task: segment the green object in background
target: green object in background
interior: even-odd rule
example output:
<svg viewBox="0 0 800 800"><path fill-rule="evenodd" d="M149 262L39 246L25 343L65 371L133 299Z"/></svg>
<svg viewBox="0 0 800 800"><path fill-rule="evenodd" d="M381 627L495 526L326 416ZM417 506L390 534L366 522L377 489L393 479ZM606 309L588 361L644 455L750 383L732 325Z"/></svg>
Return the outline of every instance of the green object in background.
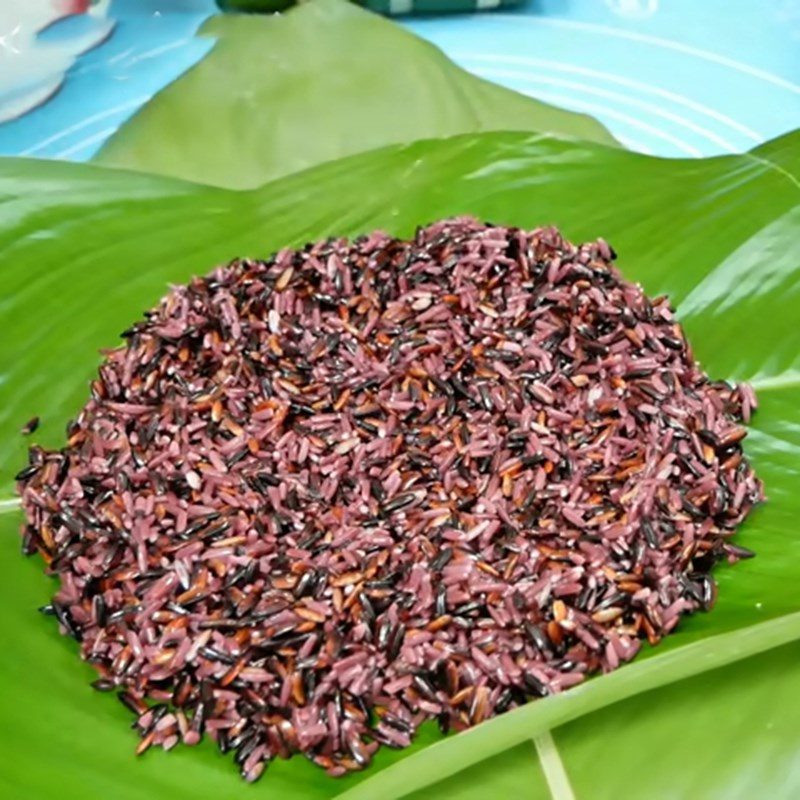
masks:
<svg viewBox="0 0 800 800"><path fill-rule="evenodd" d="M95 162L163 174L231 188L251 188L273 178L362 151L422 138L501 129L549 132L612 144L616 142L602 125L590 117L549 106L473 76L453 64L438 49L391 22L342 0L313 0L278 16L219 15L203 27L203 33L219 39L207 57L152 99L114 135L95 157Z"/></svg>
<svg viewBox="0 0 800 800"><path fill-rule="evenodd" d="M1 497L7 497L27 444L18 429L36 412L44 422L33 438L50 447L63 443L63 424L82 406L101 349L174 283L237 255L265 256L277 248L335 234L355 234L379 227L407 236L418 223L460 213L525 227L554 222L574 241L604 235L620 253L619 267L652 294L670 293L697 355L712 376L753 380L761 403L745 446L766 486L769 502L751 516L737 539L758 553L755 559L717 570L720 588L716 610L684 620L676 633L623 668L555 697L540 700L443 741L430 725L407 752L383 750L367 771L335 781L301 757L274 763L254 790L242 785L231 761L204 745L134 758L129 714L113 698L90 691L91 669L77 660L76 647L34 611L55 589L37 561L18 556L19 514L0 502L0 555L6 568L0 590L6 653L0 661L0 797L34 800L232 800L257 793L292 800L338 797L391 800L416 789L416 799L467 800L483 786L486 796L510 796L527 785L535 798L546 790L528 740L551 726L579 798L752 797L754 785L776 798L800 796L800 776L795 762L800 679L797 645L754 655L800 637L800 493L796 492L800 471L800 264L795 245L800 229L800 133L784 137L744 155L701 160L659 160L612 148L507 131L418 142L361 154L272 182L255 191L235 192L87 165L0 159L0 246L5 254L0 271L0 326L9 334L0 339L0 448L4 454Z"/></svg>
<svg viewBox="0 0 800 800"><path fill-rule="evenodd" d="M394 16L399 15L424 13L448 13L471 12L518 6L522 0L354 0L358 4L378 13ZM295 4L296 0L217 0L218 5L222 10L229 11L272 13L285 10Z"/></svg>

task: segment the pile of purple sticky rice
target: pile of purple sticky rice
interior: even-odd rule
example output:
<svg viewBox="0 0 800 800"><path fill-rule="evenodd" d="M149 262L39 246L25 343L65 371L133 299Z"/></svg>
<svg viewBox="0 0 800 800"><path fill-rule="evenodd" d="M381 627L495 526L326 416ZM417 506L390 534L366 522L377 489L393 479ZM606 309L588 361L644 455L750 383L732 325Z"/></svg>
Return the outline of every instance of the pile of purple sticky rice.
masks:
<svg viewBox="0 0 800 800"><path fill-rule="evenodd" d="M283 250L267 261L241 259L170 291L158 307L124 332L125 346L108 352L63 450L31 448L29 465L17 476L24 509L23 549L41 554L61 588L47 607L100 675L95 688L120 691L120 698L137 716L141 753L152 745L196 744L206 735L231 752L246 779L256 780L270 760L300 752L335 776L366 766L379 745L404 748L427 719L457 731L540 696L557 693L633 658L644 639L655 645L684 615L714 604L713 564L753 555L731 541L736 527L764 494L740 448L755 400L751 388L710 380L696 362L665 297L650 299L611 265L616 254L603 240L574 247L550 227L529 232L456 218L421 228L410 241L379 233Z"/></svg>

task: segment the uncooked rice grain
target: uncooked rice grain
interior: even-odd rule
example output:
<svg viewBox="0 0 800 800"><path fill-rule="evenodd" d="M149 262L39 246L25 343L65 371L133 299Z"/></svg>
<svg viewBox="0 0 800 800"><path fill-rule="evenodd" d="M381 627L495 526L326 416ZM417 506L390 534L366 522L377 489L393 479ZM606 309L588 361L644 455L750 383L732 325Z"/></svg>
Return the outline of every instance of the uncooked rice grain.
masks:
<svg viewBox="0 0 800 800"><path fill-rule="evenodd" d="M557 693L633 658L644 638L654 645L687 614L715 603L712 565L753 555L729 539L763 491L740 448L756 398L748 386L710 380L699 368L665 297L650 299L611 265L615 253L603 240L574 247L550 227L529 232L458 218L420 228L409 242L378 233L282 250L266 262L241 259L171 290L159 306L123 333L126 345L106 353L87 405L67 429L67 446L51 452L35 445L17 480L26 516L22 549L40 554L61 587L46 611L99 673L97 690L120 689L120 699L137 717L141 753L152 745L196 744L206 734L234 756L245 779L256 780L270 760L300 752L335 776L367 766L378 746L406 747L426 719L457 731L539 696Z"/></svg>

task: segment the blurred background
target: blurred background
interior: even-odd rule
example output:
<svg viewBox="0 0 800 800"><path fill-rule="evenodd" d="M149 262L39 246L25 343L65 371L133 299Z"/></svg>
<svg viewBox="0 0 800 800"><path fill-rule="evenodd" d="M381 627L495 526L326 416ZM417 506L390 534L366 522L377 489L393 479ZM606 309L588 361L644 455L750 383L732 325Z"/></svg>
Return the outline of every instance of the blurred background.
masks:
<svg viewBox="0 0 800 800"><path fill-rule="evenodd" d="M743 151L796 127L800 112L800 3L785 0L529 0L503 8L510 0L367 0L370 7L396 16L402 25L441 48L452 60L472 73L548 103L596 117L626 148L668 157L696 157ZM194 35L206 19L220 11L215 0L4 0L0 5L0 153L82 161L91 158L108 138L152 96L200 60L213 45L213 39ZM290 0L227 0L227 5L273 6ZM462 13L430 13L441 7L471 9Z"/></svg>

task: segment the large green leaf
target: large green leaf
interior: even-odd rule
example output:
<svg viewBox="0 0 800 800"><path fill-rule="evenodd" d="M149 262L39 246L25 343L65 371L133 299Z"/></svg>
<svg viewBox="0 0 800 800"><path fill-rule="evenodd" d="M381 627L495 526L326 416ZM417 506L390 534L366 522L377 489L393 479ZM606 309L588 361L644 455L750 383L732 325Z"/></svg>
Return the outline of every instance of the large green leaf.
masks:
<svg viewBox="0 0 800 800"><path fill-rule="evenodd" d="M206 58L144 106L101 150L98 162L234 188L255 187L269 179L364 150L429 137L490 130L542 131L614 144L614 140L601 124L589 117L541 103L478 78L457 67L435 47L390 22L343 0L312 0L285 13L268 17L227 15L211 19L202 32L219 40Z"/></svg>
<svg viewBox="0 0 800 800"><path fill-rule="evenodd" d="M478 787L514 794L525 785L544 788L529 739L573 719L556 738L577 788L589 786L590 766L584 763L593 729L604 732L628 702L645 715L647 700L632 700L582 718L616 701L653 689L703 705L702 684L680 679L751 656L800 637L800 597L793 589L800 577L799 497L796 490L800 461L800 328L797 324L800 266L793 246L800 229L799 135L789 135L746 155L699 161L662 161L599 146L516 133L496 133L427 141L376 151L324 165L244 193L95 167L27 161L0 161L0 246L5 254L0 273L0 450L3 454L1 498L11 496L11 477L25 458L20 426L36 412L44 421L35 438L52 447L63 442L63 423L81 407L100 347L112 345L118 333L162 294L168 281L181 281L237 254L265 255L276 248L335 233L357 233L379 226L406 235L419 223L457 212L524 226L556 222L573 240L604 235L619 250L621 270L653 293L670 292L703 365L715 376L754 380L761 401L746 448L766 484L769 501L746 523L739 539L759 553L754 560L719 569L720 597L716 610L687 619L676 634L626 667L554 698L538 701L443 741L428 727L413 747L401 753L384 751L364 774L332 780L299 758L273 765L260 784L280 797L329 797L348 790L353 796L390 798L435 785L436 796L471 797ZM16 558L18 513L0 515L0 546L9 574L0 586L7 654L0 660L0 746L4 755L0 796L43 798L113 797L128 800L238 795L244 791L231 765L206 746L133 759L134 735L125 729L126 712L117 702L88 690L89 669L78 662L73 647L32 611L54 589L37 564ZM772 706L754 680L740 681L738 693L785 725L796 708L776 693ZM721 724L711 711L695 716L700 731L739 750L742 730ZM628 736L623 743L644 764L649 742ZM681 721L665 712L653 724L677 732ZM682 770L709 769L687 758Z"/></svg>

